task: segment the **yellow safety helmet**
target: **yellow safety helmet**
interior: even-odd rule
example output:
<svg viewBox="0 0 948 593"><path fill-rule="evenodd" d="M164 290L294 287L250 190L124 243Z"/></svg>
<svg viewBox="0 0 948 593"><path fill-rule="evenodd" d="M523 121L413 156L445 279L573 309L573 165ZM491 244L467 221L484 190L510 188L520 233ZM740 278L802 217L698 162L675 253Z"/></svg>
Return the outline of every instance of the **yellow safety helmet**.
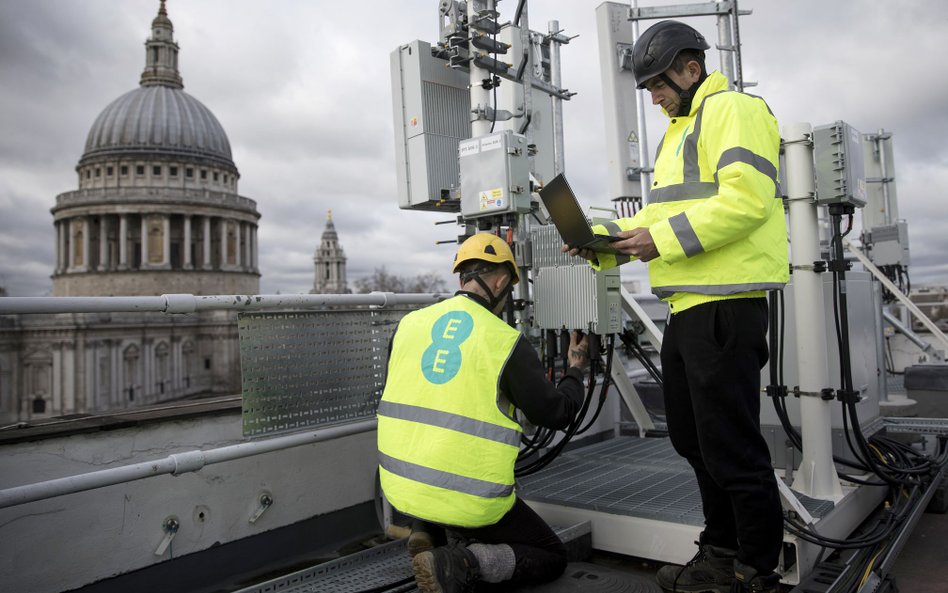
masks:
<svg viewBox="0 0 948 593"><path fill-rule="evenodd" d="M506 242L499 237L491 233L478 233L466 239L460 246L455 258L453 272L457 273L461 265L467 261L476 260L499 264L506 264L511 270L512 280L511 284L516 284L520 281L519 272L512 251Z"/></svg>

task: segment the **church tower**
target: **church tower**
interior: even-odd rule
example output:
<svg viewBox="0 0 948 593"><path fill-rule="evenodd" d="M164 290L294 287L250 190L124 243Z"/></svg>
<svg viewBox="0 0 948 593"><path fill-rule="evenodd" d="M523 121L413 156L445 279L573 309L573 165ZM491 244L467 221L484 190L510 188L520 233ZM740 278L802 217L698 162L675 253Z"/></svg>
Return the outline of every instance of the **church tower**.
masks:
<svg viewBox="0 0 948 593"><path fill-rule="evenodd" d="M346 275L346 257L338 241L338 236L333 223L331 209L327 214L327 220L326 227L322 235L320 245L316 251L314 258L315 270L315 279L311 294L341 294L350 292L347 286Z"/></svg>

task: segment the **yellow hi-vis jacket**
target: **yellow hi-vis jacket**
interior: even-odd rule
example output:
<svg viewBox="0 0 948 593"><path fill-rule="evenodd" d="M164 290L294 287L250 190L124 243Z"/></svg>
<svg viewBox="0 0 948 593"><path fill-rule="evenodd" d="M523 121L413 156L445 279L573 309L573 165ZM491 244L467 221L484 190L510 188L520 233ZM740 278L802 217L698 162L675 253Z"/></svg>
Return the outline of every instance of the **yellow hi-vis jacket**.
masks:
<svg viewBox="0 0 948 593"><path fill-rule="evenodd" d="M463 527L478 527L496 523L514 505L514 466L519 449L522 428L514 419L514 407L497 391L500 375L521 334L478 303L463 295L410 313L402 319L393 339L385 388L378 409L378 448L381 486L387 499L399 512L428 521Z"/></svg>
<svg viewBox="0 0 948 593"><path fill-rule="evenodd" d="M649 203L633 217L593 226L597 234L647 227L660 255L647 263L652 291L668 303L673 314L701 303L735 297L762 296L766 290L783 287L789 276L787 232L783 206L778 190L778 158L780 141L777 123L765 102L759 97L727 90L727 78L715 71L699 86L688 117L673 117L658 148ZM596 269L607 269L631 260L628 256L597 253Z"/></svg>

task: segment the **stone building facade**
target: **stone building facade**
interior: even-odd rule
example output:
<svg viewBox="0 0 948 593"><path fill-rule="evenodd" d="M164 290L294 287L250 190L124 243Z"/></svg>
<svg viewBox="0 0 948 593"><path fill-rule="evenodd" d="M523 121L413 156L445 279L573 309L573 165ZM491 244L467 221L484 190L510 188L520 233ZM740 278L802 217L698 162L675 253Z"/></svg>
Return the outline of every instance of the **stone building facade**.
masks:
<svg viewBox="0 0 948 593"><path fill-rule="evenodd" d="M256 202L238 194L239 171L233 161L228 137L214 114L198 100L184 92L172 23L162 0L145 45L145 67L138 87L110 103L93 122L78 166L78 189L59 194L52 209L56 259L52 276L54 296L149 296L177 293L204 295L259 293ZM0 425L66 415L100 413L183 398L240 392L239 351L235 312L213 311L177 316L154 313L102 313L0 316Z"/></svg>

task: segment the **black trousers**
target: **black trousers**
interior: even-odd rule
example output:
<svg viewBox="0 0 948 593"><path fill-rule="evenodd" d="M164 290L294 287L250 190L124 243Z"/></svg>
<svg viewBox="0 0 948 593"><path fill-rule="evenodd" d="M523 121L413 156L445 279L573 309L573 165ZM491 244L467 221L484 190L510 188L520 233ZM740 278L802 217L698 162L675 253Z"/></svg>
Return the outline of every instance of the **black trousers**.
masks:
<svg viewBox="0 0 948 593"><path fill-rule="evenodd" d="M666 416L670 438L676 450L694 469L701 495L705 520L702 543L737 549L739 560L765 574L776 568L782 543L783 524L780 498L767 445L760 431L760 371L767 361L767 301L763 298L739 298L702 304L673 315L664 333L661 355Z"/></svg>
<svg viewBox="0 0 948 593"><path fill-rule="evenodd" d="M563 543L542 518L518 497L512 508L495 524L477 528L465 528L453 526L442 526L426 523L422 527L434 536L436 545L443 545L446 540L443 530L447 530L467 543L506 544L512 548L516 559L515 569L512 578L504 583L504 587L491 588L482 583L478 591L501 590L508 585L523 584L538 584L554 580L564 572L567 564L567 551Z"/></svg>

